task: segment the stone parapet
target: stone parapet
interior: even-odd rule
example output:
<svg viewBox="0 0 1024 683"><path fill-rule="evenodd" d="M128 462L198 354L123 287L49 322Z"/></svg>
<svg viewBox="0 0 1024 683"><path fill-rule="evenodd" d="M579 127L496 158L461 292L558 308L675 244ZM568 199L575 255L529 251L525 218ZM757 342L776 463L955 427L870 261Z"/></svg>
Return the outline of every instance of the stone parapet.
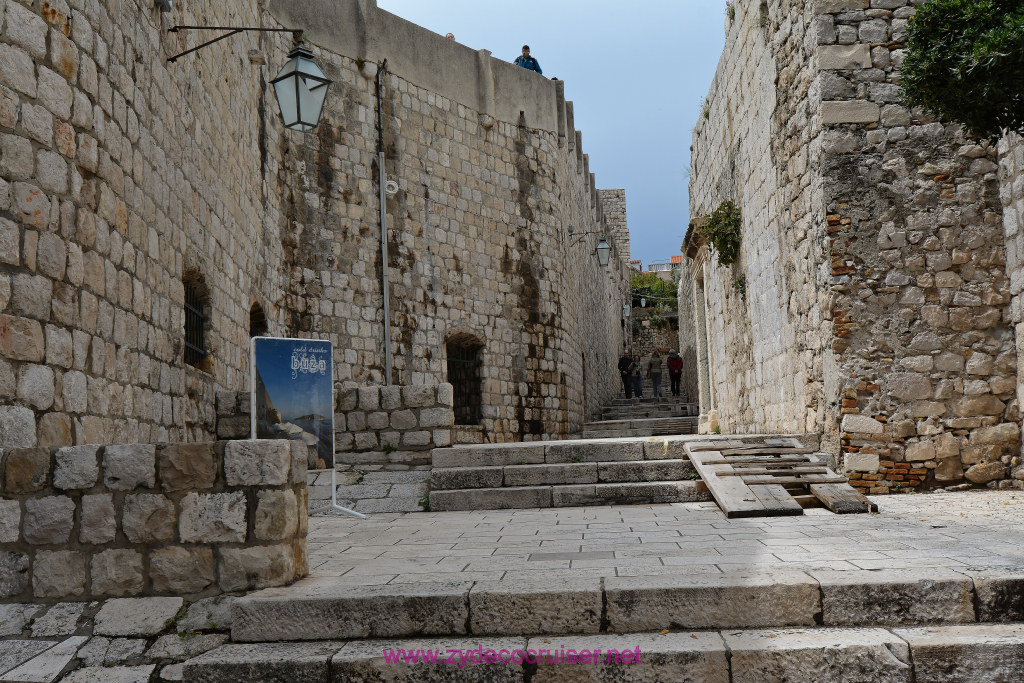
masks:
<svg viewBox="0 0 1024 683"><path fill-rule="evenodd" d="M289 442L263 440L191 444L84 446L56 448L4 449L0 454L0 601L30 601L89 600L113 597L174 595L198 597L286 584L306 574L306 449Z"/></svg>

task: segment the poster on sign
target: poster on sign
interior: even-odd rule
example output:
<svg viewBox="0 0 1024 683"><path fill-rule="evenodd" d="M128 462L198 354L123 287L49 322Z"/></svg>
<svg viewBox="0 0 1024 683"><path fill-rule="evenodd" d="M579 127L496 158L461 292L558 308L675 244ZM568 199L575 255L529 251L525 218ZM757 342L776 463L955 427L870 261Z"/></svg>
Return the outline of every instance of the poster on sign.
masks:
<svg viewBox="0 0 1024 683"><path fill-rule="evenodd" d="M251 436L258 439L287 439L304 443L307 448L309 470L334 469L334 406L332 346L329 341L306 339L256 337L251 340Z"/></svg>

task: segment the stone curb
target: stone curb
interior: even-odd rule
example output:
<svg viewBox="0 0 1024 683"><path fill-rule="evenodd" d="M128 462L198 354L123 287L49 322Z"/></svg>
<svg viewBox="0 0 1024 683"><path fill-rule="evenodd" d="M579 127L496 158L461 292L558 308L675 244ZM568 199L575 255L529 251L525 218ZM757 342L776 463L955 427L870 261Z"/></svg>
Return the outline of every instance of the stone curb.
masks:
<svg viewBox="0 0 1024 683"><path fill-rule="evenodd" d="M807 626L848 627L912 626L975 623L979 614L1005 621L1024 618L1016 604L1006 613L1001 597L1020 588L1024 573L959 573L942 567L899 570L799 571L671 576L612 577L602 580L529 579L506 584L502 582L413 583L376 586L345 586L313 580L292 587L267 589L239 599L233 606L232 639L237 642L261 642L484 633L497 636L559 633L571 626L577 631L607 633L672 629L778 628ZM595 610L601 608L599 630L580 611ZM500 601L514 606L502 617ZM534 610L550 615L540 620Z"/></svg>
<svg viewBox="0 0 1024 683"><path fill-rule="evenodd" d="M433 468L430 474L431 491L468 489L576 484L615 483L662 481L677 481L686 479L696 471L688 461L678 458L657 460L565 463L477 467Z"/></svg>
<svg viewBox="0 0 1024 683"><path fill-rule="evenodd" d="M394 683L430 680L540 682L559 681L636 681L665 680L708 683L752 683L768 680L876 681L894 683L955 680L964 683L1024 679L1024 624L972 625L896 629L868 628L817 628L555 636L531 638L455 637L431 639L226 645L184 662L184 679L196 683L223 683L240 680L256 683L284 680L280 675L301 676L302 681L387 680ZM384 649L416 656L417 651L440 651L437 663L386 663ZM508 663L476 664L450 651L465 653L479 650L479 656L510 659ZM517 657L538 658L545 649L551 658L538 663L516 663ZM623 655L622 665L601 661L609 650ZM639 662L634 650L627 659L623 653L639 648Z"/></svg>

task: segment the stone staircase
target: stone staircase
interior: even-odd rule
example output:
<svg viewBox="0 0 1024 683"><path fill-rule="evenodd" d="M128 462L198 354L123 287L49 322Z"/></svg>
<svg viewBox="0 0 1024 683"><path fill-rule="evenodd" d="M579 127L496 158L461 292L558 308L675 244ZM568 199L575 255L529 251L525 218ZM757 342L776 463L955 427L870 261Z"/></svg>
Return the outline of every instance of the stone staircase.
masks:
<svg viewBox="0 0 1024 683"><path fill-rule="evenodd" d="M760 571L753 573L607 577L558 575L513 581L426 582L370 586L308 580L290 588L266 589L237 600L232 609L232 642L184 663L183 680L198 683L295 681L486 682L537 683L552 681L684 681L707 683L751 683L763 681L879 681L896 683L1018 681L1024 679L1024 571L1017 570L957 571L935 568L869 571ZM580 663L595 651L631 652L617 664ZM436 663L424 663L425 653L441 651Z"/></svg>
<svg viewBox="0 0 1024 683"><path fill-rule="evenodd" d="M678 440L633 438L476 445L434 449L429 496L430 510L435 511L564 507L590 505L639 504L704 501L711 500Z"/></svg>
<svg viewBox="0 0 1024 683"><path fill-rule="evenodd" d="M586 423L582 434L583 438L608 438L638 436L652 436L696 433L699 417L699 405L673 397L648 397L642 398L617 398L601 409L600 420Z"/></svg>

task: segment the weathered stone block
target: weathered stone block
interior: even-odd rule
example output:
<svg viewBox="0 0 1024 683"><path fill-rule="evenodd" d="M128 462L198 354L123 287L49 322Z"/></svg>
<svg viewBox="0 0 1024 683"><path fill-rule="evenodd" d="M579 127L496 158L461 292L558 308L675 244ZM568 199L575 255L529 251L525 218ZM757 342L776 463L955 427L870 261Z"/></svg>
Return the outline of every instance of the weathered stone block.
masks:
<svg viewBox="0 0 1024 683"><path fill-rule="evenodd" d="M1005 423L988 427L982 427L971 432L970 437L970 445L987 445L996 444L1008 446L1020 442L1020 427L1014 423Z"/></svg>
<svg viewBox="0 0 1024 683"><path fill-rule="evenodd" d="M133 444L129 445L109 445L105 447L103 452L104 484L109 488L115 490L131 490L139 487L154 488L156 475L155 458L155 446L144 444Z"/></svg>
<svg viewBox="0 0 1024 683"><path fill-rule="evenodd" d="M217 470L217 460L212 444L176 444L161 447L157 454L160 482L164 491L194 491L212 488L216 482Z"/></svg>
<svg viewBox="0 0 1024 683"><path fill-rule="evenodd" d="M450 383L444 382L446 383L440 383L437 387L437 404L440 406L449 407L453 407L453 387Z"/></svg>
<svg viewBox="0 0 1024 683"><path fill-rule="evenodd" d="M305 484L309 467L309 450L303 442L291 442L291 452L292 458L291 462L290 479L290 484Z"/></svg>
<svg viewBox="0 0 1024 683"><path fill-rule="evenodd" d="M447 408L430 408L421 410L419 418L419 426L422 428L451 427L454 423L454 411Z"/></svg>
<svg viewBox="0 0 1024 683"><path fill-rule="evenodd" d="M280 440L248 440L229 442L225 448L224 465L226 481L229 486L249 486L282 485L288 482L291 459L291 447L288 441Z"/></svg>
<svg viewBox="0 0 1024 683"><path fill-rule="evenodd" d="M291 582L295 576L294 556L290 546L283 545L241 548L222 548L218 550L220 558L219 567L219 584L222 590L231 591L278 586Z"/></svg>
<svg viewBox="0 0 1024 683"><path fill-rule="evenodd" d="M289 490L280 491L274 490L258 491L254 533L256 538L260 540L283 540L294 536L298 524L297 507L295 494Z"/></svg>
<svg viewBox="0 0 1024 683"><path fill-rule="evenodd" d="M175 506L170 500L161 494L138 494L125 496L122 517L122 529L130 542L140 544L147 544L170 541L174 539L176 524Z"/></svg>
<svg viewBox="0 0 1024 683"><path fill-rule="evenodd" d="M394 411L402 407L401 386L384 386L380 388L380 408L389 412Z"/></svg>
<svg viewBox="0 0 1024 683"><path fill-rule="evenodd" d="M415 414L410 410L399 410L392 413L390 417L392 427L397 430L408 430L417 427L417 420Z"/></svg>
<svg viewBox="0 0 1024 683"><path fill-rule="evenodd" d="M838 683L851 683L855 681L871 681L879 683L911 683L913 679L908 648L902 640L882 629L796 629L792 630L760 630L722 633L730 655L731 683L760 683L766 680L829 680Z"/></svg>
<svg viewBox="0 0 1024 683"><path fill-rule="evenodd" d="M21 510L19 501L15 500L6 500L0 499L0 543L13 543L19 541L19 536L21 517Z"/></svg>
<svg viewBox="0 0 1024 683"><path fill-rule="evenodd" d="M106 600L96 617L94 633L105 636L145 637L157 635L171 624L184 602L181 597L152 597L148 598L127 598Z"/></svg>
<svg viewBox="0 0 1024 683"><path fill-rule="evenodd" d="M53 545L67 543L74 523L75 502L66 496L50 496L40 498L29 498L24 501L23 536L28 543L35 545Z"/></svg>
<svg viewBox="0 0 1024 683"><path fill-rule="evenodd" d="M267 680L325 682L331 680L330 660L338 653L342 643L272 643L252 645L246 644L230 644L187 661L183 667L183 681L204 681L208 683L226 683L242 680L257 680L262 677ZM361 680L358 678L349 678L346 673L338 680Z"/></svg>
<svg viewBox="0 0 1024 683"><path fill-rule="evenodd" d="M500 488L503 483L503 467L479 467L477 468L432 468L430 475L430 485L433 490L448 490L478 488ZM594 476L596 480L596 464Z"/></svg>
<svg viewBox="0 0 1024 683"><path fill-rule="evenodd" d="M847 453L844 458L845 470L849 472L856 472L877 473L880 465L880 459L878 454L864 453Z"/></svg>
<svg viewBox="0 0 1024 683"><path fill-rule="evenodd" d="M984 446L967 446L962 449L961 456L962 462L966 465L981 464L994 462L999 460L1002 453L1002 448L997 445L988 445Z"/></svg>
<svg viewBox="0 0 1024 683"><path fill-rule="evenodd" d="M847 433L862 434L881 434L884 429L883 425L876 419L864 415L848 414L843 416L841 427L842 431Z"/></svg>
<svg viewBox="0 0 1024 683"><path fill-rule="evenodd" d="M251 421L249 416L227 416L217 418L217 436L221 439L243 439L248 437L251 433Z"/></svg>
<svg viewBox="0 0 1024 683"><path fill-rule="evenodd" d="M436 404L436 387L433 385L411 385L402 388L403 397L406 407L413 408L420 408L431 407Z"/></svg>
<svg viewBox="0 0 1024 683"><path fill-rule="evenodd" d="M365 412L370 412L379 410L380 406L380 386L358 387L358 405L359 409Z"/></svg>
<svg viewBox="0 0 1024 683"><path fill-rule="evenodd" d="M825 626L890 625L925 623L961 623L974 621L973 584L969 578L947 569L934 567L919 569L896 569L872 571L814 571L808 572L820 583L823 621Z"/></svg>
<svg viewBox="0 0 1024 683"><path fill-rule="evenodd" d="M229 493L209 494L189 493L181 500L181 512L179 520L179 532L181 543L195 543L245 542L247 528L246 517L247 503L243 492Z"/></svg>
<svg viewBox="0 0 1024 683"><path fill-rule="evenodd" d="M907 461L916 462L931 460L935 459L935 447L932 441L922 441L907 445L905 454Z"/></svg>
<svg viewBox="0 0 1024 683"><path fill-rule="evenodd" d="M940 626L921 628L893 629L894 635L908 642L912 654L916 681L956 681L960 683L987 683L991 681L1011 681L1024 679L1024 626L1017 624L967 624L954 626Z"/></svg>
<svg viewBox="0 0 1024 683"><path fill-rule="evenodd" d="M465 633L469 614L468 596L472 582L423 582L402 585L358 586L333 585L299 590L298 594L285 598L272 591L248 596L235 602L232 635L234 639L249 642L269 642L300 639L317 640L370 637L381 638L410 635L444 635Z"/></svg>
<svg viewBox="0 0 1024 683"><path fill-rule="evenodd" d="M82 553L71 551L38 551L35 556L33 564L32 583L33 595L37 598L47 599L80 596L84 594L87 579L86 556Z"/></svg>
<svg viewBox="0 0 1024 683"><path fill-rule="evenodd" d="M19 553L0 551L0 599L7 599L17 596L25 591L28 587L30 582L29 567L30 563L28 555Z"/></svg>
<svg viewBox="0 0 1024 683"><path fill-rule="evenodd" d="M4 452L4 474L5 492L10 495L19 495L41 491L46 487L50 469L50 450L45 448L13 448ZM0 409L0 421L4 420L3 409ZM33 427L33 442L35 440Z"/></svg>
<svg viewBox="0 0 1024 683"><path fill-rule="evenodd" d="M851 123L873 123L878 121L880 117L880 109L876 103L859 100L835 102L831 101L822 102L820 109L823 125Z"/></svg>
<svg viewBox="0 0 1024 683"><path fill-rule="evenodd" d="M83 543L100 545L112 542L116 536L117 520L112 498L110 494L83 495L79 539Z"/></svg>
<svg viewBox="0 0 1024 683"><path fill-rule="evenodd" d="M346 388L337 392L336 405L337 403L337 411L345 413L356 409L358 405L359 395L358 390L354 388Z"/></svg>
<svg viewBox="0 0 1024 683"><path fill-rule="evenodd" d="M155 549L150 556L150 570L153 589L158 592L188 595L201 592L215 582L215 571L213 550L209 548L189 548L177 546Z"/></svg>
<svg viewBox="0 0 1024 683"><path fill-rule="evenodd" d="M389 425L389 417L388 413L380 411L367 413L367 428L376 431L387 429Z"/></svg>
<svg viewBox="0 0 1024 683"><path fill-rule="evenodd" d="M470 592L470 630L475 634L509 635L539 633L598 633L601 627L602 603L601 579L597 577L580 577L554 580L537 580L486 581L476 583Z"/></svg>
<svg viewBox="0 0 1024 683"><path fill-rule="evenodd" d="M744 574L606 578L605 589L609 627L617 632L652 631L658 626L676 628L722 628L813 625L821 606L816 582L804 572L775 571L758 574Z"/></svg>
<svg viewBox="0 0 1024 683"><path fill-rule="evenodd" d="M98 596L123 596L136 595L142 592L144 584L142 553L127 549L110 549L92 556L90 563L91 593Z"/></svg>
<svg viewBox="0 0 1024 683"><path fill-rule="evenodd" d="M99 446L86 445L62 448L55 453L55 464L53 482L55 488L67 490L78 489L88 489L95 485L99 477L98 453Z"/></svg>
<svg viewBox="0 0 1024 683"><path fill-rule="evenodd" d="M826 45L818 47L815 53L820 69L829 70L867 69L872 67L872 63L869 45Z"/></svg>
<svg viewBox="0 0 1024 683"><path fill-rule="evenodd" d="M1005 409L1005 404L996 397L991 395L983 395L966 397L957 402L954 407L957 414L964 417L984 415L1000 415Z"/></svg>
<svg viewBox="0 0 1024 683"><path fill-rule="evenodd" d="M33 362L40 362L44 360L45 354L45 342L43 329L38 321L25 318L4 315L0 315L0 355L10 360Z"/></svg>
<svg viewBox="0 0 1024 683"><path fill-rule="evenodd" d="M402 436L402 445L408 447L421 447L429 445L431 442L431 432L423 430L419 431L415 431L405 432Z"/></svg>
<svg viewBox="0 0 1024 683"><path fill-rule="evenodd" d="M997 461L987 463L972 465L964 474L964 478L975 484L983 484L995 480L1004 478L1006 475L1006 465Z"/></svg>

